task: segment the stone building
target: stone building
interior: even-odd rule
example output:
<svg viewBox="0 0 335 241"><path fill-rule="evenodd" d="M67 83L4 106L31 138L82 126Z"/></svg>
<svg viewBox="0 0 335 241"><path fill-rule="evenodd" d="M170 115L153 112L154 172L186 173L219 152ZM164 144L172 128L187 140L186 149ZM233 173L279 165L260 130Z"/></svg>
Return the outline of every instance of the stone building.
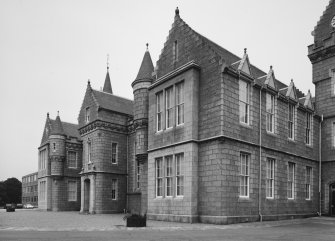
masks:
<svg viewBox="0 0 335 241"><path fill-rule="evenodd" d="M41 210L61 211L80 210L80 177L79 173L82 167L82 142L79 135L78 129L78 125L61 121L58 114L55 120L52 120L47 113L47 117L39 150L38 177L38 205Z"/></svg>
<svg viewBox="0 0 335 241"><path fill-rule="evenodd" d="M108 67L103 91L96 90L88 83L79 116L77 128L79 132L75 139L69 139L65 131L57 131L60 121L58 116L54 122L48 118L46 126L53 125L50 135L44 132L40 152L45 146L50 158L46 158L49 172L39 170L39 188L43 181L48 183L46 190L52 195L46 195L52 204L48 206L39 197L39 204L43 204L45 209L60 210L68 208L66 179L77 180L77 203L70 208L80 207L80 212L99 213L112 213L126 210L147 215L149 219L189 222L228 223L313 216L319 213L334 214L331 205L335 205L335 177L334 172L335 144L335 61L334 0L330 2L314 31L315 41L309 48L309 57L313 65L313 78L316 88L316 98L309 92L305 94L299 91L292 80L287 85L277 79L273 68L264 71L251 64L245 48L241 58L218 45L195 31L183 21L177 8L171 29L155 67L152 62L148 48L145 53L137 76L132 84L134 101L113 94ZM66 165L64 148L57 150L59 141L67 143L75 140L78 159L83 161L71 175L65 175Z"/></svg>
<svg viewBox="0 0 335 241"><path fill-rule="evenodd" d="M37 180L38 173L36 172L23 176L22 179L22 204L30 204L36 207L38 206L38 178Z"/></svg>

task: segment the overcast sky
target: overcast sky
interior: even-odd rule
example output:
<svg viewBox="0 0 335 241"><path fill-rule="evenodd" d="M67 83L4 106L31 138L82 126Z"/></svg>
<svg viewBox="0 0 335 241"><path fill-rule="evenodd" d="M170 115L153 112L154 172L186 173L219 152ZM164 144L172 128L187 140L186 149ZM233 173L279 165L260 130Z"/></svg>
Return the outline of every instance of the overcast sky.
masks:
<svg viewBox="0 0 335 241"><path fill-rule="evenodd" d="M5 180L10 177L15 177L21 180L22 176L38 170L38 152L47 113L54 119L59 109L62 121L76 123L88 80L89 78L93 88L98 89L103 85L106 72L106 55L110 54L110 76L114 94L133 99L131 84L136 76L148 42L152 60L156 63L174 19L175 7L179 7L181 17L191 28L237 55L242 56L244 47L248 48L250 62L267 72L270 65L274 66L275 76L288 85L292 77L298 89L306 93L310 89L314 96L314 86L312 82L312 67L307 56L307 46L313 43L311 33L330 0L241 0L237 1L219 0L198 1L190 0L171 0L167 1L147 0L92 1L84 0L73 1L25 0L0 0L0 6L0 136L0 180Z"/></svg>

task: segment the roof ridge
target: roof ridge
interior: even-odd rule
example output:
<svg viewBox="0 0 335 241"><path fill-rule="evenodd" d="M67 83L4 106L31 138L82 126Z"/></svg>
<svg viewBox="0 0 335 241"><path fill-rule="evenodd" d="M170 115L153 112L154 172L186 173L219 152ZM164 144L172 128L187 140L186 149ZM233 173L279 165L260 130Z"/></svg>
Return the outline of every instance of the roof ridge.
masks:
<svg viewBox="0 0 335 241"><path fill-rule="evenodd" d="M133 102L134 100L128 98L113 94L98 90L94 89L91 90L96 91L97 91L97 92L109 95L117 97L123 99L128 100Z"/></svg>

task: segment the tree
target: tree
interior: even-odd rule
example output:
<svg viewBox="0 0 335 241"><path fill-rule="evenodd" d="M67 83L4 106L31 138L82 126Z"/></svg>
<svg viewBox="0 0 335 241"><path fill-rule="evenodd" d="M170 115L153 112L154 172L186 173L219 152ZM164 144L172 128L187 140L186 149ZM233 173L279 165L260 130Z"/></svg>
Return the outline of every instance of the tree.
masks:
<svg viewBox="0 0 335 241"><path fill-rule="evenodd" d="M21 203L22 191L22 183L16 178L8 178L6 181L2 182L0 182L0 205L3 205L7 203Z"/></svg>

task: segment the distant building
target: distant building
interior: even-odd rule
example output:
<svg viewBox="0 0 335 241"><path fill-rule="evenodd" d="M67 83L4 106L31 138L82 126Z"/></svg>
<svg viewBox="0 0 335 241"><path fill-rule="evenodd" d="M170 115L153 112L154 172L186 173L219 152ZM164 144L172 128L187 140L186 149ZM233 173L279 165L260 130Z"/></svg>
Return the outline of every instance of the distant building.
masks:
<svg viewBox="0 0 335 241"><path fill-rule="evenodd" d="M37 178L38 174L36 171L35 173L29 174L22 177L22 204L30 204L34 206L38 206L38 180Z"/></svg>
<svg viewBox="0 0 335 241"><path fill-rule="evenodd" d="M228 223L314 216L320 211L325 214L335 215L335 30L335 1L331 1L314 31L315 43L309 47L309 57L313 65L313 81L316 87L316 98L312 97L310 92L305 94L298 90L292 79L287 85L276 79L273 68L263 71L251 64L246 49L241 58L221 47L195 31L182 20L177 8L171 30L154 68L149 51L145 52L138 74L132 84L134 101L113 94L108 67L103 91L96 90L88 83L78 119L78 125L61 122L59 115L55 120L47 119L40 149L39 178L39 207L48 210L78 210L90 213L110 213L121 212L126 209L136 213L146 213L149 219L189 222ZM322 189L322 198L320 202L320 180Z"/></svg>

